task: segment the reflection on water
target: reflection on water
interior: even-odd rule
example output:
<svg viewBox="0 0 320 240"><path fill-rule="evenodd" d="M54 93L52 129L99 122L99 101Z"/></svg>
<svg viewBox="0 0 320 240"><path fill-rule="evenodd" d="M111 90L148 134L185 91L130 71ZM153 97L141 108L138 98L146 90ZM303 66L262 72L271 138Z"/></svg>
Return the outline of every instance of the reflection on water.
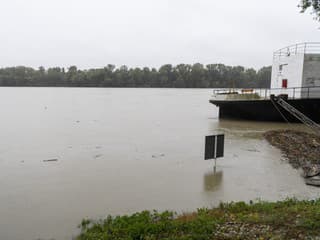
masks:
<svg viewBox="0 0 320 240"><path fill-rule="evenodd" d="M205 191L213 191L211 192L218 190L222 183L223 179L223 172L222 170L216 171L212 170L214 171L208 172L206 173L203 178L203 186Z"/></svg>

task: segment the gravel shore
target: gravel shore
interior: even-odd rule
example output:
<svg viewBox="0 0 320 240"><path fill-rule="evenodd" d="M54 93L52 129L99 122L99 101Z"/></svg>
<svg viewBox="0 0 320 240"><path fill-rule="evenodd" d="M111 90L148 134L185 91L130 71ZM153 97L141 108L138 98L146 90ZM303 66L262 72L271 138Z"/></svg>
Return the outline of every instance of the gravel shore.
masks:
<svg viewBox="0 0 320 240"><path fill-rule="evenodd" d="M284 156L294 168L303 168L308 165L313 164L320 164L320 137L314 134L303 132L291 130L275 130L273 131L269 131L264 134L264 136L270 144L280 149L284 155Z"/></svg>

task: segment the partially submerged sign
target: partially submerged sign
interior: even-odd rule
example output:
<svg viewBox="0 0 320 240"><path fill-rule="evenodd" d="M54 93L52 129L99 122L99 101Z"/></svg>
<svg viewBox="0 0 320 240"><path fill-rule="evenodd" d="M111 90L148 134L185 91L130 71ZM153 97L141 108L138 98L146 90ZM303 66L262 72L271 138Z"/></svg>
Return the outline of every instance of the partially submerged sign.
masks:
<svg viewBox="0 0 320 240"><path fill-rule="evenodd" d="M205 160L214 159L225 156L224 155L224 134L220 134L218 135L206 136L205 141Z"/></svg>

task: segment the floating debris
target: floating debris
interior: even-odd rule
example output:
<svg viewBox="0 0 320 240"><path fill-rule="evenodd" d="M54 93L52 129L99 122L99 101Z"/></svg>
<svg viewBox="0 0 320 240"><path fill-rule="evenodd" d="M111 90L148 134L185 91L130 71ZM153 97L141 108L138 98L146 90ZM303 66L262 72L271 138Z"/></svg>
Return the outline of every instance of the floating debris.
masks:
<svg viewBox="0 0 320 240"><path fill-rule="evenodd" d="M57 159L46 159L48 160L43 160L43 162L55 162L59 160Z"/></svg>
<svg viewBox="0 0 320 240"><path fill-rule="evenodd" d="M261 152L259 150L255 149L246 149L246 151L253 152Z"/></svg>
<svg viewBox="0 0 320 240"><path fill-rule="evenodd" d="M166 154L162 154L158 155L152 155L152 158L164 157L165 155Z"/></svg>
<svg viewBox="0 0 320 240"><path fill-rule="evenodd" d="M96 154L94 157L95 159L99 158L103 156L102 154Z"/></svg>

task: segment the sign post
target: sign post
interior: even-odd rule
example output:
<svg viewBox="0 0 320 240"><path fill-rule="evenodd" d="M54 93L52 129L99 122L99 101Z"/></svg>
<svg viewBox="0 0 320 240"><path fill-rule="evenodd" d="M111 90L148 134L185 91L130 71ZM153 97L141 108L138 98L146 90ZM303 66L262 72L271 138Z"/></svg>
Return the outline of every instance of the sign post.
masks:
<svg viewBox="0 0 320 240"><path fill-rule="evenodd" d="M205 158L203 159L208 160L213 159L215 160L214 171L216 171L216 159L224 156L224 134L219 134L221 135L216 135L206 136L205 139Z"/></svg>

